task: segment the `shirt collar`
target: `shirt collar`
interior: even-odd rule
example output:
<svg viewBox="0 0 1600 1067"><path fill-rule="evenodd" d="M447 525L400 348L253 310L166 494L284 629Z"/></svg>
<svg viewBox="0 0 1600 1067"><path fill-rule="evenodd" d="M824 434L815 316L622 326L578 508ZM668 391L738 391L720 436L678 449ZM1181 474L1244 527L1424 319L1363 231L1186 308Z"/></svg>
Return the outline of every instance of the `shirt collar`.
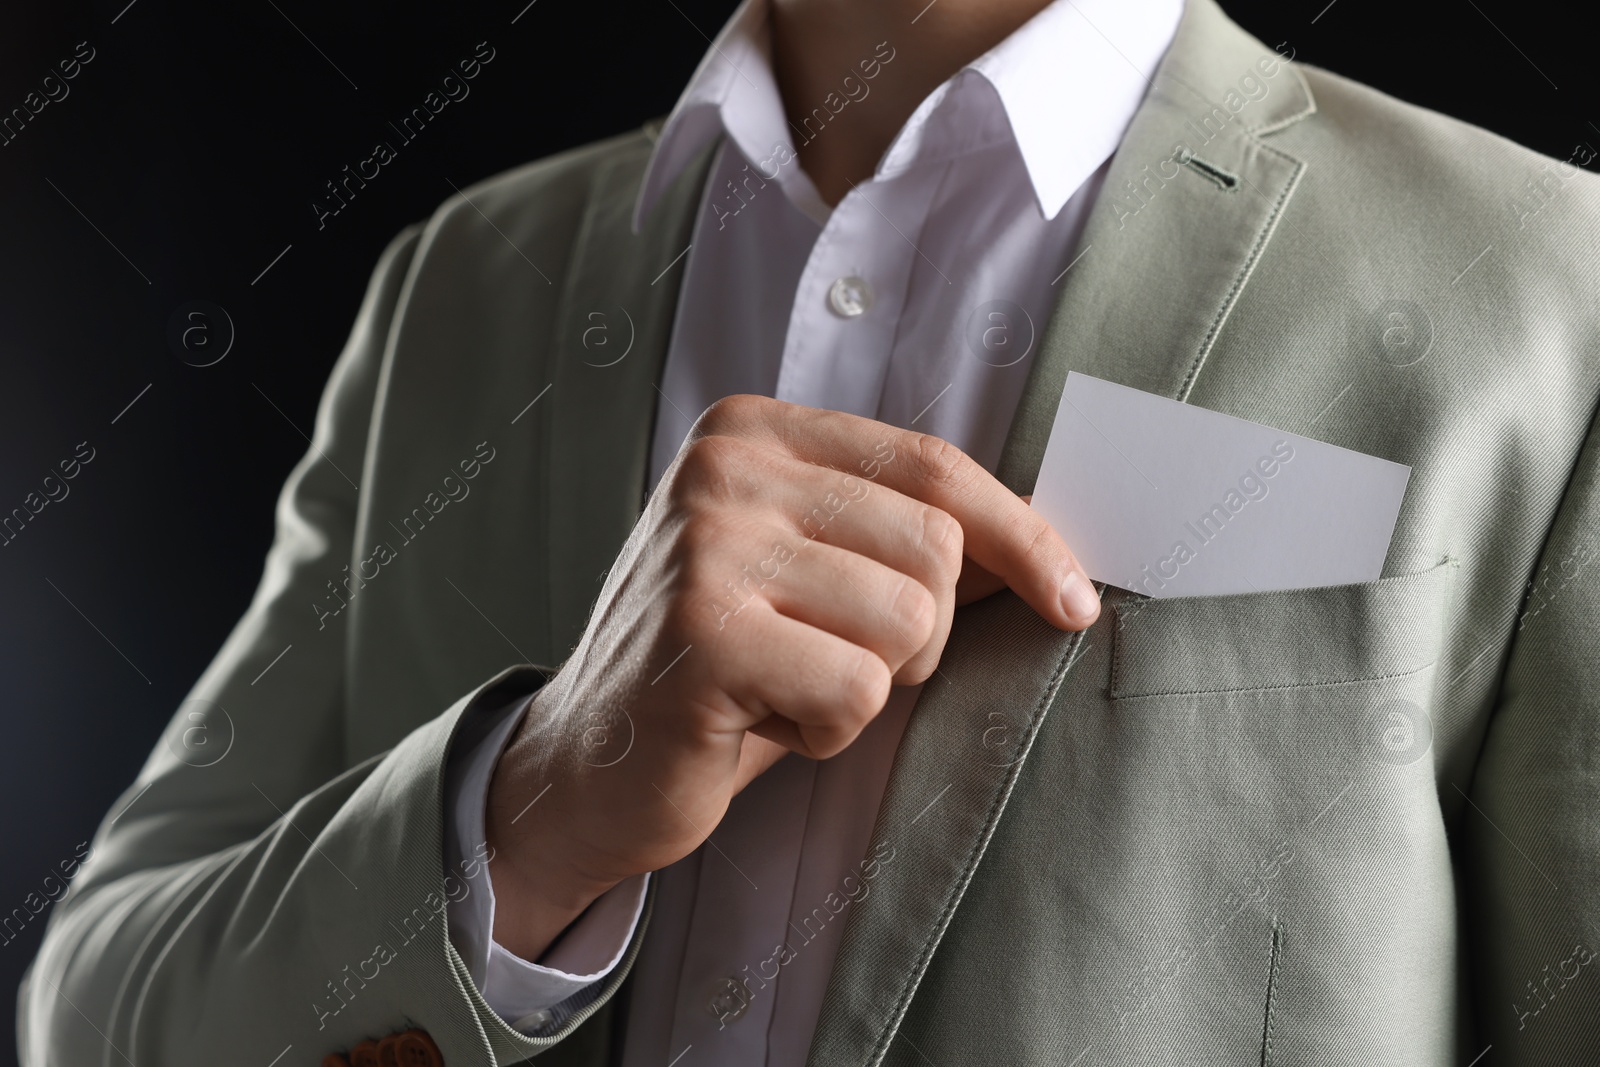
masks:
<svg viewBox="0 0 1600 1067"><path fill-rule="evenodd" d="M1151 76L1175 34L1185 0L1055 0L1016 31L937 88L914 111L881 159L875 176L888 177L910 167L1006 139L1013 141L1028 175L1041 216L1052 219L1072 195L1115 150L1144 97ZM771 66L768 0L743 0L708 50L661 131L648 164L633 213L636 232L667 187L698 152L722 133L771 180L773 168L788 197L811 216L825 219L829 211L798 164L776 167L766 161L793 153L793 140Z"/></svg>

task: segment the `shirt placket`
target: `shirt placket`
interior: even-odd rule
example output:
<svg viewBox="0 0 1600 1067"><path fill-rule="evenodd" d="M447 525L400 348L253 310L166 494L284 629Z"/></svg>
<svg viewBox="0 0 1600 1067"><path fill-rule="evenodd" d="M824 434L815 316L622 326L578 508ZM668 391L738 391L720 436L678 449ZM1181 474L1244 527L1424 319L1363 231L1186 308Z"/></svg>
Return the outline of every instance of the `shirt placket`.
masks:
<svg viewBox="0 0 1600 1067"><path fill-rule="evenodd" d="M816 774L815 762L791 756L781 760L738 794L701 852L700 872L675 1002L669 1057L682 1057L682 1067L698 1062L760 1064L766 1061L768 1030L775 1002L777 967L765 965L792 909L796 876Z"/></svg>
<svg viewBox="0 0 1600 1067"><path fill-rule="evenodd" d="M893 350L920 231L935 189L925 176L914 169L888 179L872 179L853 188L834 209L812 249L797 287L778 376L776 398L792 403L847 412L871 418L876 416Z"/></svg>

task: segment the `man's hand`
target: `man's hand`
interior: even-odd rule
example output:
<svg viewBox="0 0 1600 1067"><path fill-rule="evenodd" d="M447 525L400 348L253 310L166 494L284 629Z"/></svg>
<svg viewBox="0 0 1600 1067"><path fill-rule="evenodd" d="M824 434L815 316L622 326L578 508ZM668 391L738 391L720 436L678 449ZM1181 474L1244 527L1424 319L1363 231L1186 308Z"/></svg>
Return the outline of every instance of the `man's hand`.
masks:
<svg viewBox="0 0 1600 1067"><path fill-rule="evenodd" d="M490 790L487 825L496 898L495 940L531 961L597 896L631 875L661 869L695 850L717 825L734 795L788 750L821 759L843 750L884 707L892 685L924 682L939 661L957 604L1008 585L1055 627L1082 630L1098 617L1099 599L1067 547L1045 520L965 454L943 440L855 416L737 395L707 409L662 479L610 573L575 654L540 692L497 767Z"/></svg>

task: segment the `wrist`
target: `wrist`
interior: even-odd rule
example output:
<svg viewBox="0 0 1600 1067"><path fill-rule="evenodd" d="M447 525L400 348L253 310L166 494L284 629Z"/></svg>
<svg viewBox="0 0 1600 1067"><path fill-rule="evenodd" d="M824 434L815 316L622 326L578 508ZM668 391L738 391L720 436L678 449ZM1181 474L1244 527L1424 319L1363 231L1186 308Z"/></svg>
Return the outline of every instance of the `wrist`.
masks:
<svg viewBox="0 0 1600 1067"><path fill-rule="evenodd" d="M549 870L526 872L496 857L488 866L496 902L492 935L495 942L524 961L537 962L594 901L618 883L578 882L556 874L557 863L551 862Z"/></svg>
<svg viewBox="0 0 1600 1067"><path fill-rule="evenodd" d="M592 902L624 880L625 874L614 876L587 867L582 844L560 830L566 821L557 813L561 807L546 791L569 794L583 783L552 764L563 746L550 744L537 724L554 722L548 708L540 708L540 697L548 699L554 694L542 692L497 764L489 785L484 826L490 856L488 867L495 901L493 939L523 960L536 961Z"/></svg>

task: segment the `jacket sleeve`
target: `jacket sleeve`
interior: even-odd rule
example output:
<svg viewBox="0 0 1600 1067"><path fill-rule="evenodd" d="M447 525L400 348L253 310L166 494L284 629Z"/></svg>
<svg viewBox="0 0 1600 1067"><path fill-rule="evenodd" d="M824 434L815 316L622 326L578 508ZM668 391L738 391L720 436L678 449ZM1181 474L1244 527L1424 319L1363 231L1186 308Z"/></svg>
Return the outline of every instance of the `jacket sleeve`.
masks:
<svg viewBox="0 0 1600 1067"><path fill-rule="evenodd" d="M535 691L542 677L534 668L513 668L463 697L381 755L348 767L344 750L344 628L325 624L313 607L350 562L368 439L391 322L404 305L408 268L427 235L415 225L400 234L384 252L319 407L312 445L285 484L277 506L275 536L254 601L170 722L136 780L102 821L89 858L50 917L43 944L19 991L19 1050L24 1067L308 1063L412 1026L427 1030L449 1063L510 1063L565 1041L575 1058L604 1035L595 1027L572 1033L604 1004L630 967L639 937L589 1005L537 1040L514 1032L483 1000L447 933L447 904L467 893L486 853L471 847L459 873L443 869L443 781L450 742L462 718Z"/></svg>
<svg viewBox="0 0 1600 1067"><path fill-rule="evenodd" d="M1600 1063L1600 749L1600 437L1592 427L1548 536L1520 616L1499 699L1461 818L1467 857L1466 930L1479 1047L1462 1050L1467 1060L1493 1045L1492 1062L1507 1067L1553 1063Z"/></svg>

